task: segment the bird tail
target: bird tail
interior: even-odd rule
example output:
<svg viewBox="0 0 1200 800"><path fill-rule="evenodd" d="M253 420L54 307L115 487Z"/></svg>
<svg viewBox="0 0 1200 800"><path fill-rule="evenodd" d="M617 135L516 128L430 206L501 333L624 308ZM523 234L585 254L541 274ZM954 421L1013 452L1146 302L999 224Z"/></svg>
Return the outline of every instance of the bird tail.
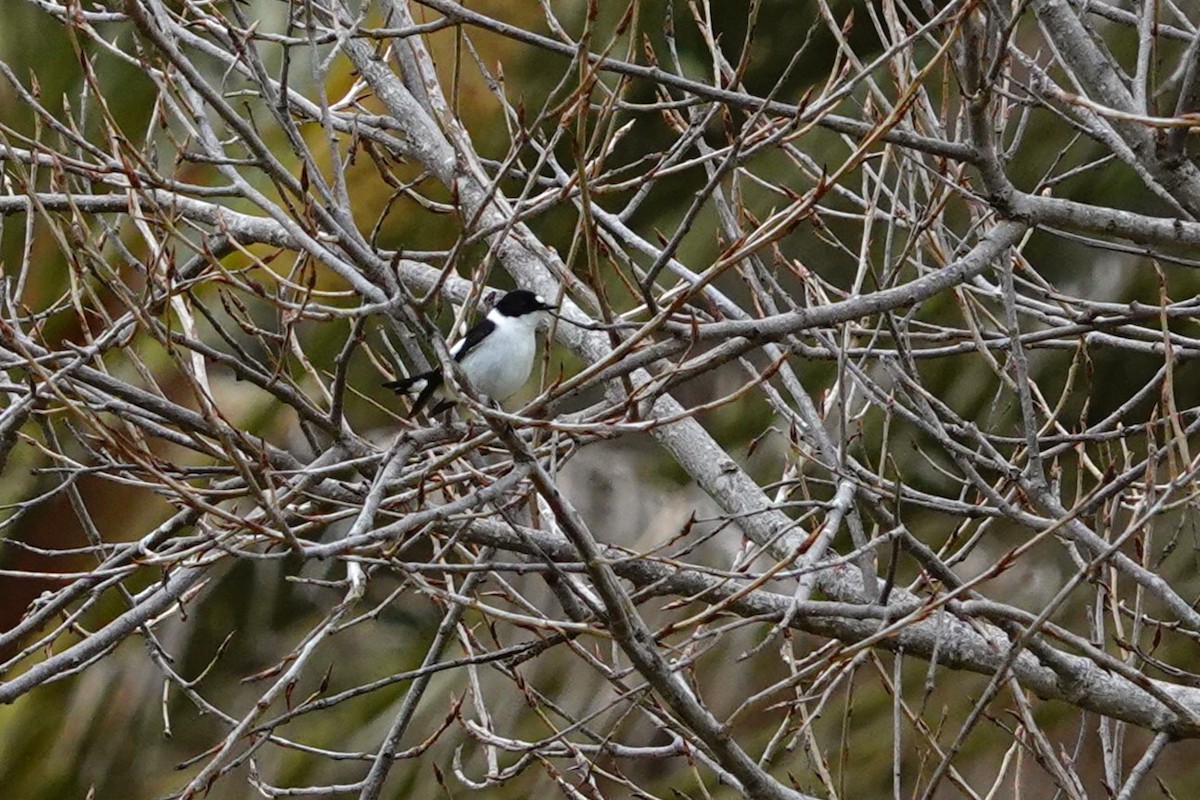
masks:
<svg viewBox="0 0 1200 800"><path fill-rule="evenodd" d="M382 384L384 388L392 389L399 394L417 393L423 390L427 381L436 373L430 372L409 377L401 378L393 381L389 381Z"/></svg>
<svg viewBox="0 0 1200 800"><path fill-rule="evenodd" d="M391 389L400 394L418 394L408 415L410 419L420 412L441 386L443 382L443 378L439 371L433 370L428 372L383 383L383 387Z"/></svg>

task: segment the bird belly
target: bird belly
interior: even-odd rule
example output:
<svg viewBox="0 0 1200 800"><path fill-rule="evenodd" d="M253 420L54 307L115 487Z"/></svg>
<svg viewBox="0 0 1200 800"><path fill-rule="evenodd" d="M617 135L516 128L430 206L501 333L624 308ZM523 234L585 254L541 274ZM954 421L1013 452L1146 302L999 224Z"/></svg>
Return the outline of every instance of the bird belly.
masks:
<svg viewBox="0 0 1200 800"><path fill-rule="evenodd" d="M531 373L536 343L533 336L523 337L525 341L513 342L504 352L470 353L463 359L463 366L470 378L473 389L495 401L504 401L519 391Z"/></svg>

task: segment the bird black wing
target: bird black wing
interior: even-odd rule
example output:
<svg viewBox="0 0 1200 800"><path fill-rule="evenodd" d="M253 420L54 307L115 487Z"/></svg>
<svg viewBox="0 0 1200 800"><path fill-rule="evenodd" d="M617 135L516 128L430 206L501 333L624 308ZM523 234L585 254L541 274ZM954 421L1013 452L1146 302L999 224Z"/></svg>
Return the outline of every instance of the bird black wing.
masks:
<svg viewBox="0 0 1200 800"><path fill-rule="evenodd" d="M452 354L455 360L461 363L465 356L495 330L496 325L492 320L485 318L468 330L463 339L452 348Z"/></svg>

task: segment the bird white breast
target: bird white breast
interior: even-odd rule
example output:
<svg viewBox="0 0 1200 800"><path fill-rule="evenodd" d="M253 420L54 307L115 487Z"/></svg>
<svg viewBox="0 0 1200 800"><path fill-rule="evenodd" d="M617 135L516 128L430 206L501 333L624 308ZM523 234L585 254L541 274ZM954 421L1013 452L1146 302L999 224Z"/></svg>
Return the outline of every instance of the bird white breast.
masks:
<svg viewBox="0 0 1200 800"><path fill-rule="evenodd" d="M476 391L496 401L504 401L520 390L530 376L536 351L536 330L539 314L530 314L517 318L505 317L494 312L488 316L496 325L496 329L482 342L474 348L463 359L462 366Z"/></svg>

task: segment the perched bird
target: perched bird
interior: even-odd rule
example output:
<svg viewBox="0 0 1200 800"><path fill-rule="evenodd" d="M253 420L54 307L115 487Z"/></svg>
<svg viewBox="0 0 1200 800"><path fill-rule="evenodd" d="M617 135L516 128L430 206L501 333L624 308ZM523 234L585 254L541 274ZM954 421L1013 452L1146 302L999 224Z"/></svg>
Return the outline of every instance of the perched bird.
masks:
<svg viewBox="0 0 1200 800"><path fill-rule="evenodd" d="M497 402L506 400L523 386L531 373L536 350L536 329L545 312L557 307L546 302L543 297L527 290L513 290L504 295L484 319L471 328L464 337L450 348L450 354L458 363L475 391ZM424 373L382 384L398 393L418 393L408 417L414 417L436 395L440 400L429 413L434 417L454 405L455 401L445 385L442 371L435 369Z"/></svg>

